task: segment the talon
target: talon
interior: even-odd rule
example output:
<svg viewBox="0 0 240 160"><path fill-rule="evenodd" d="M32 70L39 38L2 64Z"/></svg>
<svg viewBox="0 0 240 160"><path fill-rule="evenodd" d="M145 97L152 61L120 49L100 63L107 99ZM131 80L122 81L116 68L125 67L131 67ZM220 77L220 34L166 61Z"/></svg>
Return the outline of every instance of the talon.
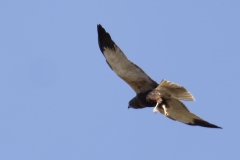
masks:
<svg viewBox="0 0 240 160"><path fill-rule="evenodd" d="M159 111L158 110L154 108L153 111L154 115L155 114Z"/></svg>

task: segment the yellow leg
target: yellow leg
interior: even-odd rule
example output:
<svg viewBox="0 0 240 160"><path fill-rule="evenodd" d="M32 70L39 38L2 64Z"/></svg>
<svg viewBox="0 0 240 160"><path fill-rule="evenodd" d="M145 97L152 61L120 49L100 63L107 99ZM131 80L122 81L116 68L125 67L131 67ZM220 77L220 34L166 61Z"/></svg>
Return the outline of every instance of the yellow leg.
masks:
<svg viewBox="0 0 240 160"><path fill-rule="evenodd" d="M162 107L163 107L165 116L166 116L170 115L168 114L166 106L163 104Z"/></svg>
<svg viewBox="0 0 240 160"><path fill-rule="evenodd" d="M153 110L153 112L155 115L158 111L157 106L158 108L159 103L157 103Z"/></svg>

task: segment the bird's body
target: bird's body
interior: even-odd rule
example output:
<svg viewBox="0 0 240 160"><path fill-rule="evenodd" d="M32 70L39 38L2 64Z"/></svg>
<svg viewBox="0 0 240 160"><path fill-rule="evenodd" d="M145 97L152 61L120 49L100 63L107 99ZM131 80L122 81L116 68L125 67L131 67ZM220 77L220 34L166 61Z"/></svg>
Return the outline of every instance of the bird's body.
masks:
<svg viewBox="0 0 240 160"><path fill-rule="evenodd" d="M180 100L185 100L194 101L193 96L183 87L174 83L164 80L159 84L153 80L139 67L128 59L118 46L115 43L111 38L111 37L100 24L97 25L98 35L98 41L99 47L105 58L107 63L112 70L132 88L136 92L136 96L129 101L129 108L138 109L148 107L152 107L157 106L154 108L170 118L191 125L197 125L205 127L220 128L220 127L211 124L203 120L190 112ZM157 100L152 97L159 98ZM158 100L162 100L159 104ZM170 115L166 115L167 112Z"/></svg>

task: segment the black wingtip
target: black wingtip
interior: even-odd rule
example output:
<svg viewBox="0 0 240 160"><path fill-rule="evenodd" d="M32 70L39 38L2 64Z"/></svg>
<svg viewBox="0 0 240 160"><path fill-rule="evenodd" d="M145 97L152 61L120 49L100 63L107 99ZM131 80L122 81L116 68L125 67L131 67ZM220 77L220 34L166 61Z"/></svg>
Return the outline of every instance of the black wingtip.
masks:
<svg viewBox="0 0 240 160"><path fill-rule="evenodd" d="M114 50L114 46L115 44L113 40L111 38L110 34L107 32L106 31L101 25L102 24L98 24L97 26L98 36L98 41L99 47L102 53L103 53L104 49L104 47L107 48Z"/></svg>
<svg viewBox="0 0 240 160"><path fill-rule="evenodd" d="M222 128L216 125L210 123L206 121L197 119L194 119L193 124L188 124L191 125L195 125L204 127L213 128L217 128L222 129Z"/></svg>

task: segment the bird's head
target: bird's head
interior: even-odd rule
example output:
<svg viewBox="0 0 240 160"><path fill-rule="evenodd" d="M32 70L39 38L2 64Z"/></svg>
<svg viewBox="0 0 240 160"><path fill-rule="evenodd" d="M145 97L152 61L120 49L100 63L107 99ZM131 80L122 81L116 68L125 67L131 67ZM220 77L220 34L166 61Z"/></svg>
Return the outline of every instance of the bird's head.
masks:
<svg viewBox="0 0 240 160"><path fill-rule="evenodd" d="M140 102L137 96L133 98L129 101L128 109L131 108L138 109L143 108L145 108L141 106L140 103Z"/></svg>

